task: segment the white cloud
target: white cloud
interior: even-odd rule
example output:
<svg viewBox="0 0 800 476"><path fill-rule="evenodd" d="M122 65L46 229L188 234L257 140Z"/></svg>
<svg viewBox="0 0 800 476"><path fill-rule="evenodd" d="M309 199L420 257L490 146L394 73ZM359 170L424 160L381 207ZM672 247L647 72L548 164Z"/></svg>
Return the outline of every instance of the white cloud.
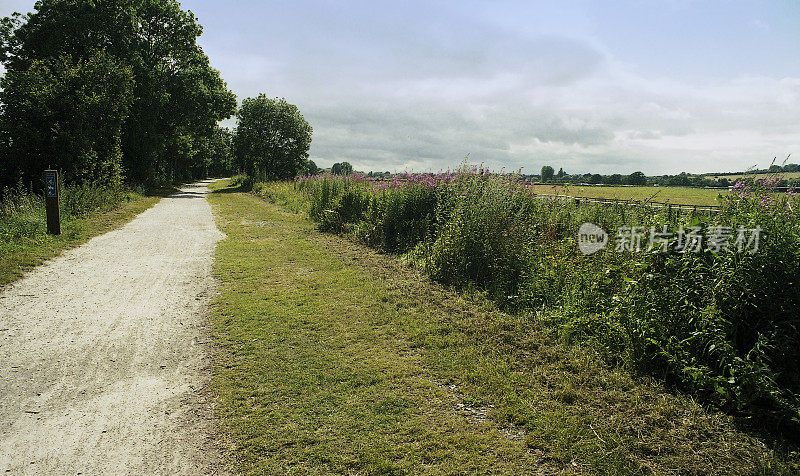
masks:
<svg viewBox="0 0 800 476"><path fill-rule="evenodd" d="M760 19L754 19L749 22L750 28L757 30L761 32L769 32L771 29L770 25L766 22Z"/></svg>

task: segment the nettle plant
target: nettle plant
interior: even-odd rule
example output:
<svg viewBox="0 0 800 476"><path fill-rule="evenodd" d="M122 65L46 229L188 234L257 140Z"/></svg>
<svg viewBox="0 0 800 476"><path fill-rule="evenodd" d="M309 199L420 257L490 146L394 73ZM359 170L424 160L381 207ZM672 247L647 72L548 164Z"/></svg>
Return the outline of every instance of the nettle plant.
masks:
<svg viewBox="0 0 800 476"><path fill-rule="evenodd" d="M735 228L741 226L761 229L758 249L747 252L649 253L633 257L626 263L626 287L619 295L620 304L611 314L613 319L620 323L630 360L649 372L658 372L711 401L735 411L766 413L800 422L800 376L796 364L800 359L800 246L800 229L795 214L799 201L795 194L776 194L774 179L752 184L737 183L714 224Z"/></svg>

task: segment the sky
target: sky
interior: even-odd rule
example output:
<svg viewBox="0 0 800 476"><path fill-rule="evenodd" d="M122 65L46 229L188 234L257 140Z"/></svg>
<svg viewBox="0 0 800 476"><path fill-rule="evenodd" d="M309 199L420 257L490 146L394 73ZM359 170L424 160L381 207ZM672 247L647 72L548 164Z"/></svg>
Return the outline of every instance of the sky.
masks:
<svg viewBox="0 0 800 476"><path fill-rule="evenodd" d="M773 158L800 164L800 1L677 0L557 1L330 1L183 0L181 5L195 14L205 30L198 42L240 100L263 93L297 105L314 130L310 156L322 168L346 160L359 171L437 171L457 168L465 160L497 170L537 173L544 164L569 173L625 173L642 171L649 175L733 171L769 166ZM32 10L33 0L0 0L0 15Z"/></svg>

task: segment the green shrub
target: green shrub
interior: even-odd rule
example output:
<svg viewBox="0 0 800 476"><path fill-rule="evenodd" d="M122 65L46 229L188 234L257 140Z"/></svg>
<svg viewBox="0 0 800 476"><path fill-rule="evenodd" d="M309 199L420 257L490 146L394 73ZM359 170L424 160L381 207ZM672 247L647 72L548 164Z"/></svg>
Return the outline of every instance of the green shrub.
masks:
<svg viewBox="0 0 800 476"><path fill-rule="evenodd" d="M75 218L84 217L94 213L107 211L111 209L121 202L129 200L129 192L121 186L102 186L85 183L84 184L65 187L62 191L61 198L61 210L62 216Z"/></svg>
<svg viewBox="0 0 800 476"><path fill-rule="evenodd" d="M261 182L253 184L251 193L271 202L284 206L296 213L302 213L308 211L309 203L305 196L295 192L293 184L286 182Z"/></svg>
<svg viewBox="0 0 800 476"><path fill-rule="evenodd" d="M244 174L240 174L235 176L230 179L230 185L238 188L242 191L248 192L252 190L254 183L253 179L249 176Z"/></svg>
<svg viewBox="0 0 800 476"><path fill-rule="evenodd" d="M32 193L21 185L13 189L6 186L0 195L0 255L10 252L27 243L45 239L46 233L45 199L40 195ZM64 186L61 194L60 209L62 228L71 221L111 210L120 203L131 199L134 193L119 186L107 186L87 184Z"/></svg>
<svg viewBox="0 0 800 476"><path fill-rule="evenodd" d="M740 197L730 201L716 223L731 226L760 227L762 239L757 253L723 253L645 254L639 261L631 260L628 284L613 317L625 325L632 360L648 369L665 373L708 400L737 411L764 411L775 409L787 417L800 421L800 374L796 365L800 359L800 234L797 221L787 204L788 199L762 190L756 198ZM777 199L776 203L763 198L767 196Z"/></svg>

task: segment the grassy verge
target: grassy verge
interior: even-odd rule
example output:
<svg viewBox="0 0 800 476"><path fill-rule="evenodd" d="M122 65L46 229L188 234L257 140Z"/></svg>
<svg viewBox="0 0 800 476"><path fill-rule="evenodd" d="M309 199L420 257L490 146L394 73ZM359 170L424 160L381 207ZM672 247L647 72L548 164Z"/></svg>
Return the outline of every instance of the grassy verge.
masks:
<svg viewBox="0 0 800 476"><path fill-rule="evenodd" d="M21 278L25 272L68 249L80 245L91 238L122 226L140 213L154 205L161 196L144 196L129 191L124 201L108 211L90 214L81 218L62 217L62 234L57 236L47 235L44 231L44 210L34 208L26 213L31 216L23 217L21 221L27 223L31 229L9 241L0 241L0 287Z"/></svg>
<svg viewBox="0 0 800 476"><path fill-rule="evenodd" d="M453 173L419 176L379 183L357 176L319 176L297 179L294 189L309 200L308 213L318 224L320 230L337 232L414 264L439 283L483 291L506 312L538 312L545 309L565 338L600 343L618 363L668 382L706 402L728 411L748 414L791 438L800 434L793 426L800 421L800 378L795 363L800 360L800 281L800 225L794 211L800 208L800 197L774 193L774 181L757 186L738 186L715 215L576 203L570 200L542 200L516 177L500 176L465 167ZM589 255L579 252L579 230L589 223L611 232L604 251ZM707 235L694 241L693 250L674 239L691 228ZM760 236L758 250L744 248L746 227ZM625 238L633 227L643 232L639 245ZM660 248L655 246L656 230L670 230ZM285 189L285 185L264 183L264 188ZM715 230L729 230L714 239Z"/></svg>
<svg viewBox="0 0 800 476"><path fill-rule="evenodd" d="M209 196L219 225L229 237L218 245L214 272L222 284L212 315L217 352L214 364L214 388L221 429L228 442L229 457L236 470L246 473L289 474L415 474L688 473L789 473L788 463L755 439L736 430L731 417L706 411L688 398L672 395L656 384L633 379L623 371L608 367L591 347L563 344L545 321L529 315L515 316L500 312L483 297L454 292L372 250L331 235L322 234L303 216L249 194L220 193Z"/></svg>

